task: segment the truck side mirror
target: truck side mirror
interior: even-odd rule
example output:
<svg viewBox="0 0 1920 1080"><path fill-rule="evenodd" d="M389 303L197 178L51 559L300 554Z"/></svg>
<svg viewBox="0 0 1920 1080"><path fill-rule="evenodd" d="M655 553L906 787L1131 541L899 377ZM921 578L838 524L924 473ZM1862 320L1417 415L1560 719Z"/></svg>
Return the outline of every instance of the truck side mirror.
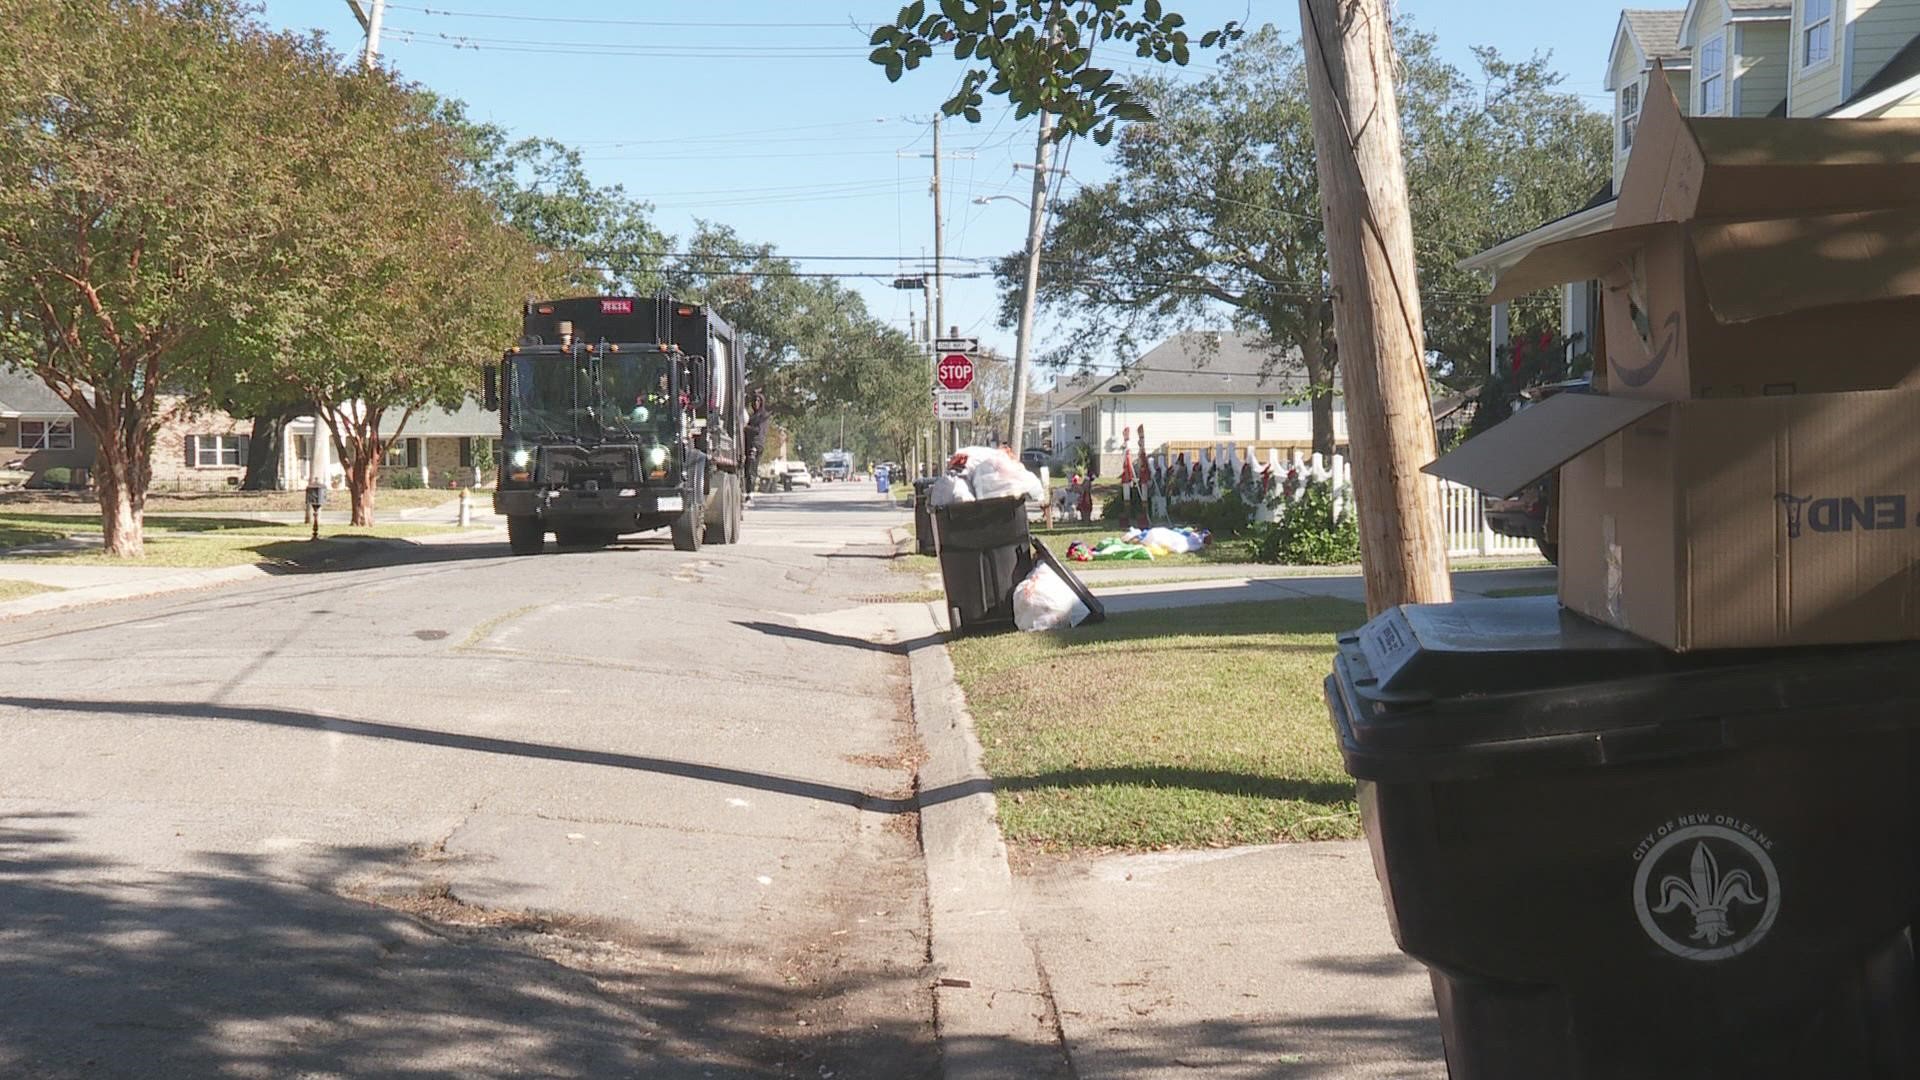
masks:
<svg viewBox="0 0 1920 1080"><path fill-rule="evenodd" d="M499 380L498 369L490 365L483 372L483 408L487 411L498 411L500 407Z"/></svg>

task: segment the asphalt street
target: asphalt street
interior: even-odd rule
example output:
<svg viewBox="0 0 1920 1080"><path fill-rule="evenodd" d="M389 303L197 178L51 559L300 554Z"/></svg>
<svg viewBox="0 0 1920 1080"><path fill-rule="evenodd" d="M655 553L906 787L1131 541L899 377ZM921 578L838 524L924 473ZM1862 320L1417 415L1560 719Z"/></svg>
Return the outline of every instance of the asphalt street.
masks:
<svg viewBox="0 0 1920 1080"><path fill-rule="evenodd" d="M884 531L904 518L858 484L759 498L740 546L677 554L660 534L606 549L511 559L500 540L422 549L390 564L2 621L0 625L0 1075L12 1077L918 1077L936 1074L925 894L911 800L916 756L905 655L868 599L890 587Z"/></svg>

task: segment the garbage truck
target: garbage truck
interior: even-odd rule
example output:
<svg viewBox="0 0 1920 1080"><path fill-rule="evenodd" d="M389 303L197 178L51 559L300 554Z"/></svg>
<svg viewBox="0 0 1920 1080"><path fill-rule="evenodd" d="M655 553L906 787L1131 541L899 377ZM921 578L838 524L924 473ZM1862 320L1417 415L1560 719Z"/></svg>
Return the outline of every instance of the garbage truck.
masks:
<svg viewBox="0 0 1920 1080"><path fill-rule="evenodd" d="M520 338L485 375L485 405L501 414L494 508L507 518L510 548L515 555L540 554L550 533L561 547L601 547L624 534L667 528L677 551L696 551L705 543L736 543L743 518L744 359L734 330L708 307L662 296L651 298L601 296L528 302Z"/></svg>

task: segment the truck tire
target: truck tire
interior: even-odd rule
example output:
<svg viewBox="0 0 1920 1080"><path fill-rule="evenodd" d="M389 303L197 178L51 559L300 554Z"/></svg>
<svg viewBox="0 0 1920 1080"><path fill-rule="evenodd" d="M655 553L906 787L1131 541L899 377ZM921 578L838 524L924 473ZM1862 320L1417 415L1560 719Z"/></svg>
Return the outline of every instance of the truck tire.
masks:
<svg viewBox="0 0 1920 1080"><path fill-rule="evenodd" d="M725 545L737 543L743 508L743 480L737 473L723 473L720 478L720 491L716 505L717 514L710 521L705 538L706 543Z"/></svg>
<svg viewBox="0 0 1920 1080"><path fill-rule="evenodd" d="M688 493L686 504L680 514L673 519L670 528L673 546L677 551L696 552L700 549L705 530L705 506L706 478L703 470L695 473L693 488Z"/></svg>
<svg viewBox="0 0 1920 1080"><path fill-rule="evenodd" d="M731 520L730 502L737 499L736 474L722 472L715 478L711 504L704 517L705 526L704 543L723 545L731 542L729 535Z"/></svg>
<svg viewBox="0 0 1920 1080"><path fill-rule="evenodd" d="M538 555L544 550L545 533L539 518L531 515L518 515L508 517L508 531L510 551L515 555Z"/></svg>

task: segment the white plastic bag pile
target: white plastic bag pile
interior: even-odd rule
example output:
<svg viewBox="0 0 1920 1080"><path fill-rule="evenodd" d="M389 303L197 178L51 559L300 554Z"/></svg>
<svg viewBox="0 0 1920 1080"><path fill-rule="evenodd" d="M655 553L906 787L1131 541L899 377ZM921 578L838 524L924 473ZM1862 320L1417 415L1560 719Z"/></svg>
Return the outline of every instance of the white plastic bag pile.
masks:
<svg viewBox="0 0 1920 1080"><path fill-rule="evenodd" d="M999 450L987 447L966 447L956 452L950 460L948 473L935 482L929 492L929 503L936 507L975 500L1023 496L1035 500L1043 499L1046 494L1037 477L1018 461Z"/></svg>
<svg viewBox="0 0 1920 1080"><path fill-rule="evenodd" d="M1071 587L1049 566L1041 563L1015 588L1013 604L1015 625L1021 631L1043 631L1076 626L1090 615L1089 609Z"/></svg>

